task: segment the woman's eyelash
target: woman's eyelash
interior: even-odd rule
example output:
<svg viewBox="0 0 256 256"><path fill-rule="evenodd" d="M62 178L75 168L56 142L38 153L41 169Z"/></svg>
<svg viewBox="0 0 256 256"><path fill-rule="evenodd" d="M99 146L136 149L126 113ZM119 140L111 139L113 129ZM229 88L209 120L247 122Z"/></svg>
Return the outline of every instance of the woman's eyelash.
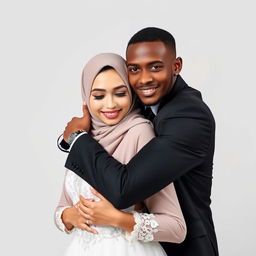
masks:
<svg viewBox="0 0 256 256"><path fill-rule="evenodd" d="M121 93L117 93L115 94L119 97L122 97L126 95L126 92L119 92Z"/></svg>
<svg viewBox="0 0 256 256"><path fill-rule="evenodd" d="M99 100L104 98L104 95L98 95L100 96L94 95L94 99Z"/></svg>
<svg viewBox="0 0 256 256"><path fill-rule="evenodd" d="M106 96L104 95L93 95L94 99L96 100L100 100L104 98ZM114 94L118 97L122 97L126 96L126 92L118 92L120 93L116 93Z"/></svg>

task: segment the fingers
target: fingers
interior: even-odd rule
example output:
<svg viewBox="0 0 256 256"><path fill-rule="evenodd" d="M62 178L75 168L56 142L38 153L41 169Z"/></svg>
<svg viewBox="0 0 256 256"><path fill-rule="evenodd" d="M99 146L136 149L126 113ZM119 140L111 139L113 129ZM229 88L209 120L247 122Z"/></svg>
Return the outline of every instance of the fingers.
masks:
<svg viewBox="0 0 256 256"><path fill-rule="evenodd" d="M80 201L78 201L78 203L82 200L89 202L93 202L96 201L92 198L86 198L81 195L80 196Z"/></svg>
<svg viewBox="0 0 256 256"><path fill-rule="evenodd" d="M104 201L105 200L106 202L107 199L101 194L93 188L90 188L92 193L100 199Z"/></svg>
<svg viewBox="0 0 256 256"><path fill-rule="evenodd" d="M93 199L85 199L81 194L80 197L80 201L82 204L83 205L89 208L93 208L93 207L95 203Z"/></svg>
<svg viewBox="0 0 256 256"><path fill-rule="evenodd" d="M91 187L91 192L101 200L104 201L108 201L102 194L95 189Z"/></svg>
<svg viewBox="0 0 256 256"><path fill-rule="evenodd" d="M75 121L79 120L79 118L77 117L73 117L67 124L65 128L66 129L72 126Z"/></svg>
<svg viewBox="0 0 256 256"><path fill-rule="evenodd" d="M91 214L90 213L90 209L89 209L82 205L79 205L77 209L78 209L79 214L84 218L88 220L94 221L94 220Z"/></svg>
<svg viewBox="0 0 256 256"><path fill-rule="evenodd" d="M92 228L86 224L84 223L80 223L78 227L89 232L96 234L98 234L97 230L93 228Z"/></svg>
<svg viewBox="0 0 256 256"><path fill-rule="evenodd" d="M87 219L94 220L92 219L93 213L93 211L89 208L80 203L79 206L79 212L80 214L84 213L83 214L82 216L86 218Z"/></svg>
<svg viewBox="0 0 256 256"><path fill-rule="evenodd" d="M73 206L78 210L79 209L79 205L80 201L79 201Z"/></svg>
<svg viewBox="0 0 256 256"><path fill-rule="evenodd" d="M83 112L83 116L88 116L89 114L88 108L86 104L83 104L82 110Z"/></svg>
<svg viewBox="0 0 256 256"><path fill-rule="evenodd" d="M78 117L74 117L71 119L72 120L68 122L69 125L73 122L79 119Z"/></svg>

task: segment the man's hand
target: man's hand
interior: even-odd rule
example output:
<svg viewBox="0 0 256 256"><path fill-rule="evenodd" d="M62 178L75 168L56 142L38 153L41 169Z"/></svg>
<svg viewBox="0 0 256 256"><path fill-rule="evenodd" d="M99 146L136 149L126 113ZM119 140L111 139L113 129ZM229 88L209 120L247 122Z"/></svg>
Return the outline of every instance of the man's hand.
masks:
<svg viewBox="0 0 256 256"><path fill-rule="evenodd" d="M68 142L68 139L71 134L71 133L75 132L79 130L83 130L87 132L90 130L91 118L88 109L86 105L83 105L82 111L83 109L83 115L81 118L77 117L73 117L71 121L67 123L67 125L63 134L63 137L66 142Z"/></svg>

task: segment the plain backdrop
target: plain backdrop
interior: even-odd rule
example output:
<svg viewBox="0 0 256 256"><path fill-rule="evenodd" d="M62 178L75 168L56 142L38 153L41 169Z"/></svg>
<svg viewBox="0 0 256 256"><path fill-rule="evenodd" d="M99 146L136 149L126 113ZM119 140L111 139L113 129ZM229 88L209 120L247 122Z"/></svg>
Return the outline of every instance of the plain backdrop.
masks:
<svg viewBox="0 0 256 256"><path fill-rule="evenodd" d="M256 22L253 1L219 1L195 0L191 1L137 0L124 1L48 0L41 1L31 0L14 0L0 1L0 84L1 88L0 103L1 131L0 135L1 147L1 174L0 185L1 205L0 218L1 228L0 255L62 255L71 237L57 230L53 223L53 213L59 198L62 187L66 155L56 148L56 139L72 116L81 116L81 105L80 84L82 68L89 58L98 53L105 52L114 52L124 56L126 45L131 36L140 29L149 26L156 26L170 31L176 39L178 55L183 58L184 64L181 75L189 85L201 91L205 101L210 107L216 119L216 145L212 194L212 207L218 240L220 255L231 256L256 256L255 241L255 207L256 202L255 181L256 162L255 79L255 48L256 44L255 27Z"/></svg>

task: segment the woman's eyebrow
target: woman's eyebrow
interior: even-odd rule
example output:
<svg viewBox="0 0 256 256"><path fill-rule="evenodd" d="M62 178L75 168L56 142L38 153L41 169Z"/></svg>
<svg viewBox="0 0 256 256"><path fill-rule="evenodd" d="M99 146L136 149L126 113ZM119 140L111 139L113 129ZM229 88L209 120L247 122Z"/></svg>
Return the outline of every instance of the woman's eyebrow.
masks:
<svg viewBox="0 0 256 256"><path fill-rule="evenodd" d="M115 87L114 90L117 90L123 88L127 88L127 86L123 85L122 85Z"/></svg>
<svg viewBox="0 0 256 256"><path fill-rule="evenodd" d="M98 91L102 92L106 92L106 90L104 89L99 88L95 88L91 90L91 92ZM119 85L121 86L114 87L113 90L117 90L123 88L127 88L127 86L123 85Z"/></svg>
<svg viewBox="0 0 256 256"><path fill-rule="evenodd" d="M92 90L91 91L91 92L95 91L99 91L103 92L107 91L105 89L95 88Z"/></svg>

